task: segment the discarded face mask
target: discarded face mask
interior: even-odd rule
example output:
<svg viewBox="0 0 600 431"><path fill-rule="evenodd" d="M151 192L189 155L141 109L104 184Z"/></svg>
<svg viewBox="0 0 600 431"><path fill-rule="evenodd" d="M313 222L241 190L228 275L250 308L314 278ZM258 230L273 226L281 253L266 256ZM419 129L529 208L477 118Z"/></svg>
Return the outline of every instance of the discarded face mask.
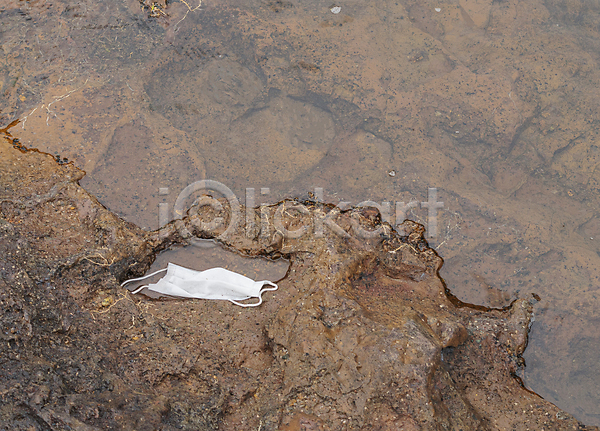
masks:
<svg viewBox="0 0 600 431"><path fill-rule="evenodd" d="M190 298L226 300L243 307L253 307L262 304L262 292L276 290L279 286L269 281L256 281L237 273L221 268L214 268L203 271L197 271L169 263L167 268L155 272L146 276L125 281L121 286L131 282L144 280L166 270L166 275L157 282L153 284L144 285L131 293L134 294L138 293L145 287L152 291L171 296ZM237 302L258 297L259 303L246 304ZM264 284L272 286L263 288Z"/></svg>

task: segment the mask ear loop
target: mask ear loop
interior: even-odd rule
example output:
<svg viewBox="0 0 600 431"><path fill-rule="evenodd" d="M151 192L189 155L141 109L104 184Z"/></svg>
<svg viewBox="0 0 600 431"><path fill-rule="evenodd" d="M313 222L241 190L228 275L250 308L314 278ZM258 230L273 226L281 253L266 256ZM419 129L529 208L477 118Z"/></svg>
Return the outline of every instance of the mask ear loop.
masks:
<svg viewBox="0 0 600 431"><path fill-rule="evenodd" d="M228 300L236 305L243 307L254 307L258 306L262 304L262 296L263 292L268 291L273 291L278 289L277 285L269 281L263 281L264 285L268 284L269 285L273 286L273 287L261 289L259 293L259 301L258 303L250 304L243 304L231 299Z"/></svg>
<svg viewBox="0 0 600 431"><path fill-rule="evenodd" d="M164 268L148 275L141 277L128 280L127 280L120 284L122 288L125 284L132 282L144 280L164 271L167 271L168 268ZM136 294L138 293L146 287L148 287L148 285L143 285L137 289L136 290L131 292L131 294Z"/></svg>

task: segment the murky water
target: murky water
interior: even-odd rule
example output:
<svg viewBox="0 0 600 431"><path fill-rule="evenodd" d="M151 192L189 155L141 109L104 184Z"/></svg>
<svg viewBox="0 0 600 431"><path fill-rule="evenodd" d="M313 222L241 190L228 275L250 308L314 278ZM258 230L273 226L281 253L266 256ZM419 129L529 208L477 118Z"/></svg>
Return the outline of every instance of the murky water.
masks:
<svg viewBox="0 0 600 431"><path fill-rule="evenodd" d="M498 307L517 297L539 296L523 377L527 386L587 423L600 425L599 314L600 223L599 219L600 155L597 132L600 79L598 51L600 8L590 3L558 1L344 2L332 13L332 4L314 1L221 1L152 3L135 0L78 3L12 0L1 6L0 128L19 118L9 132L22 143L72 161L88 173L82 184L113 211L148 230L177 215L176 200L187 185L206 178L226 185L240 201L257 205L276 202L283 197L317 197L332 203L390 202L387 216L392 223L406 216L429 226L430 239L446 262L442 274L452 292L463 301ZM179 200L189 204L202 193L193 192ZM433 218L434 202L443 202ZM437 201L427 189L437 188Z"/></svg>

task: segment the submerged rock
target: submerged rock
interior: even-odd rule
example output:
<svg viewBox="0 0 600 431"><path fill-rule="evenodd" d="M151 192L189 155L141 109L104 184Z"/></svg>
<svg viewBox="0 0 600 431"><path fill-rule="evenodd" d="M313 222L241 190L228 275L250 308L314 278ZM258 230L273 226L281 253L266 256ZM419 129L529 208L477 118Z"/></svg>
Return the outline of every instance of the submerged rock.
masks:
<svg viewBox="0 0 600 431"><path fill-rule="evenodd" d="M344 211L316 202L286 202L248 212L255 228L245 231L240 227L212 232L206 229L215 211L211 206L194 207L187 217L150 234L114 216L76 183L84 174L70 164L59 164L49 155L11 147L9 140L0 143L0 305L0 362L0 424L4 429L251 430L590 429L523 387L518 377L524 366L522 358L532 317L530 300L520 298L504 309L488 309L466 305L453 298L437 273L443 261L425 243L422 226L408 221L395 230L363 210ZM284 257L290 260L288 275L259 308L241 309L225 301L157 300L132 295L118 283L146 271L159 251L188 243L191 237L216 238L230 250L247 256ZM230 222L240 221L235 212L224 210L223 219Z"/></svg>

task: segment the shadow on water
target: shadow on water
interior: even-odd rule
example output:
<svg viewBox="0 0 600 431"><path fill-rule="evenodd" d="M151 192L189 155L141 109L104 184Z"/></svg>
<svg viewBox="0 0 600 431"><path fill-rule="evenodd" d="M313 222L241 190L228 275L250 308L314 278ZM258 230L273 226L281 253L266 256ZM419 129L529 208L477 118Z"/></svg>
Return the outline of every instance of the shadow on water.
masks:
<svg viewBox="0 0 600 431"><path fill-rule="evenodd" d="M112 211L148 230L180 215L175 204L183 188L197 180L208 179L224 183L241 202L253 206L274 203L285 197L315 197L334 204L374 201L392 224L406 217L429 225L430 240L446 263L441 273L453 295L461 301L498 309L517 297L538 296L523 382L530 388L587 423L600 425L597 409L600 399L598 302L600 149L597 143L599 8L584 3L494 1L440 5L430 2L350 2L333 11L320 2L223 1L155 3L126 0L107 3L84 0L74 4L58 0L52 3L10 1L0 8L2 56L0 71L0 122L22 146L38 148L87 171L82 184ZM429 188L437 188L437 215L427 205ZM186 197L191 204L202 192Z"/></svg>

